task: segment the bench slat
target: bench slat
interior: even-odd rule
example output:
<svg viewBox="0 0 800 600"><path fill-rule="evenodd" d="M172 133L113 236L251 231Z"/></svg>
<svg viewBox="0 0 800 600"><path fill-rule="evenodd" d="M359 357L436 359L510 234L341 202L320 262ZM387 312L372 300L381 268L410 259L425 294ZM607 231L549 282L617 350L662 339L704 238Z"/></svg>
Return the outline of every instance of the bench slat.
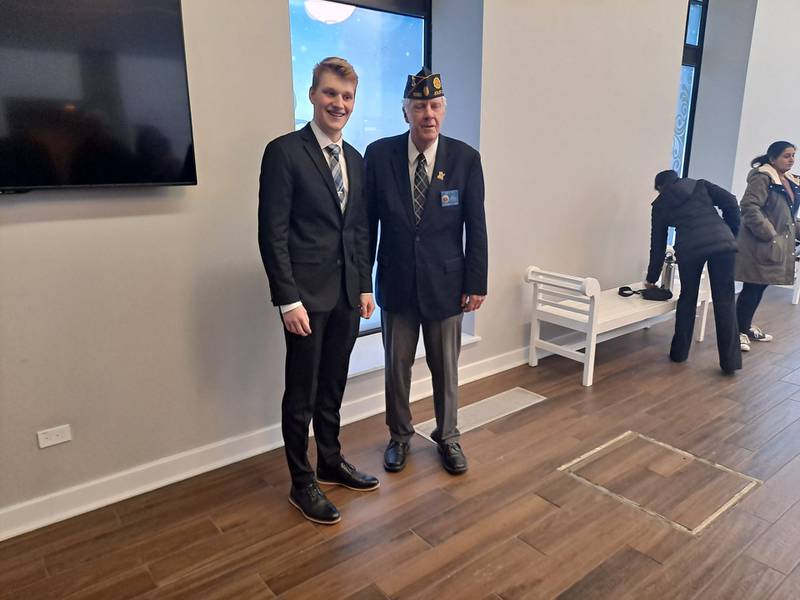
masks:
<svg viewBox="0 0 800 600"><path fill-rule="evenodd" d="M568 358L584 363L585 361L585 354L577 351L542 340L537 341L537 347Z"/></svg>
<svg viewBox="0 0 800 600"><path fill-rule="evenodd" d="M584 295L582 295L555 290L551 290L545 287L540 287L539 290L540 297L548 300L552 297L559 298L565 300L582 303L587 305L590 304L590 299ZM544 298L546 294L548 297Z"/></svg>
<svg viewBox="0 0 800 600"><path fill-rule="evenodd" d="M555 302L543 299L540 298L538 302L540 306L546 306L556 308L561 310L588 316L589 312L589 307L582 305L576 305L570 301L563 301Z"/></svg>

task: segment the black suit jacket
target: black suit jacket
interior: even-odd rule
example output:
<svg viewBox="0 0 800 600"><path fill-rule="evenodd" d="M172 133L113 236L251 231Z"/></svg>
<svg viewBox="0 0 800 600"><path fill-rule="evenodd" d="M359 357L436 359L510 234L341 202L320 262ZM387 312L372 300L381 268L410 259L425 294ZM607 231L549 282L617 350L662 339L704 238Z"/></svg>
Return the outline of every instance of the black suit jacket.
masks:
<svg viewBox="0 0 800 600"><path fill-rule="evenodd" d="M487 288L488 253L484 206L484 182L479 152L462 142L440 135L432 176L421 222L415 226L408 161L408 133L398 136L381 139L370 145L365 153L366 171L366 191L370 221L371 259L375 259L378 223L380 223L380 242L377 248L377 300L379 305L388 311L401 312L415 303L424 320L441 320L461 313L461 294L486 295Z"/></svg>
<svg viewBox="0 0 800 600"><path fill-rule="evenodd" d="M283 305L301 301L308 312L332 311L338 299L344 277L349 305L355 308L359 303L359 294L372 291L367 218L363 194L363 159L355 149L345 142L343 146L348 178L348 196L344 215L340 210L338 197L328 163L311 128L309 124L301 130L281 136L268 144L262 160L259 195L259 246L269 282L273 305Z"/></svg>

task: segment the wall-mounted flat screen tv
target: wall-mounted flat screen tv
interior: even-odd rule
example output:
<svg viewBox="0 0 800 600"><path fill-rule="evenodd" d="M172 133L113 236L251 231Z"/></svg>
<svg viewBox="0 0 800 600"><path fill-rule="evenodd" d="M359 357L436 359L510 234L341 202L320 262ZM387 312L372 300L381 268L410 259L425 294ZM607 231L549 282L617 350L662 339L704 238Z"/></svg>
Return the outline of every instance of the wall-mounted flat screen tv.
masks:
<svg viewBox="0 0 800 600"><path fill-rule="evenodd" d="M0 193L43 188L149 185L196 185L196 175L180 0L0 0Z"/></svg>

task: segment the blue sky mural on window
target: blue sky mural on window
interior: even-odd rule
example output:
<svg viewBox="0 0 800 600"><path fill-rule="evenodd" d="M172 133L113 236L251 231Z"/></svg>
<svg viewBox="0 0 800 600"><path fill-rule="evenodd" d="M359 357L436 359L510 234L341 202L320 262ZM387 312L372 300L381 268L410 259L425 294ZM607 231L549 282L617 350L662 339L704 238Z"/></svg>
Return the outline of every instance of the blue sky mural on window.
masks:
<svg viewBox="0 0 800 600"><path fill-rule="evenodd" d="M321 0L289 0L292 52L293 83L296 127L301 128L313 117L313 108L308 99L314 65L327 56L341 56L353 64L359 77L355 108L344 132L345 139L363 153L367 145L376 139L401 133L407 129L401 110L402 97L407 75L419 71L424 61L424 22L422 18L400 15Z"/></svg>

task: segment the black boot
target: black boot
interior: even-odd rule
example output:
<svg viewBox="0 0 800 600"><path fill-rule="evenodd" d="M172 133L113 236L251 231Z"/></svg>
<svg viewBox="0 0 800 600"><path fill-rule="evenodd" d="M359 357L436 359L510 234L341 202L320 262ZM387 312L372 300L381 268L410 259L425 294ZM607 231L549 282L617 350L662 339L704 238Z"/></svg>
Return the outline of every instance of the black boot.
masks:
<svg viewBox="0 0 800 600"><path fill-rule="evenodd" d="M340 485L356 491L370 491L379 488L379 482L377 478L359 471L351 464L341 458L338 464L332 467L324 467L318 464L317 473L317 479L318 483L326 485Z"/></svg>
<svg viewBox="0 0 800 600"><path fill-rule="evenodd" d="M410 450L410 445L406 442L399 442L391 439L384 453L384 470L391 472L397 472L402 471L405 466L407 456Z"/></svg>
<svg viewBox="0 0 800 600"><path fill-rule="evenodd" d="M466 458L460 446L459 442L455 441L448 441L438 444L438 450L441 456L444 469L452 474L461 474L467 471L468 467Z"/></svg>
<svg viewBox="0 0 800 600"><path fill-rule="evenodd" d="M289 502L299 510L306 519L318 523L329 525L339 522L341 518L339 513L335 506L328 500L323 492L319 488L316 482L298 487L292 486L289 498Z"/></svg>

